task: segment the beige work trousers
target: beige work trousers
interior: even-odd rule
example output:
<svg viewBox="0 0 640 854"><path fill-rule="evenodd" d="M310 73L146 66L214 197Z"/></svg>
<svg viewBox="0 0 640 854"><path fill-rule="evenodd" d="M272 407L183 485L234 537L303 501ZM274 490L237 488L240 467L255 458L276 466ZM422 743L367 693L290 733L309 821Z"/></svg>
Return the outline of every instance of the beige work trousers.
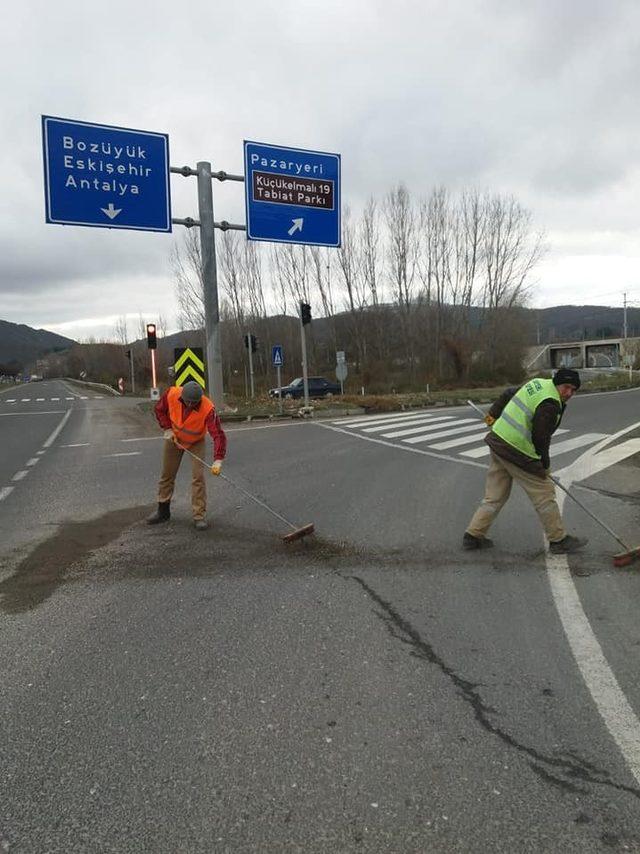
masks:
<svg viewBox="0 0 640 854"><path fill-rule="evenodd" d="M492 453L490 466L487 474L484 499L474 515L466 531L474 537L484 537L491 525L509 497L514 480L520 484L533 504L549 541L553 542L563 539L566 533L556 500L554 483L548 478L541 478L528 472Z"/></svg>
<svg viewBox="0 0 640 854"><path fill-rule="evenodd" d="M180 466L184 452L171 441L164 440L162 468L158 491L158 502L163 503L171 500L174 490L176 476ZM192 505L193 517L195 521L204 519L206 511L206 497L205 466L191 457L192 469ZM189 450L197 456L204 460L205 448L205 443L204 439L190 446Z"/></svg>

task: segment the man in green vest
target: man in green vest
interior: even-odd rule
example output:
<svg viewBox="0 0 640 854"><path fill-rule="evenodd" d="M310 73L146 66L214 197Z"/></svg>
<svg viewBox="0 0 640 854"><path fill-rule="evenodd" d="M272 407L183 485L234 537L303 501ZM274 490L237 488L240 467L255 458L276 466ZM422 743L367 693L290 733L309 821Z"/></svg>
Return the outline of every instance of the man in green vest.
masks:
<svg viewBox="0 0 640 854"><path fill-rule="evenodd" d="M491 430L485 439L491 450L491 460L486 482L484 499L469 524L463 538L463 548L468 550L493 546L492 541L486 537L486 533L509 497L514 479L520 484L533 504L549 541L551 553L564 554L574 552L584 546L588 540L567 535L555 496L555 485L549 476L550 470L549 448L552 435L560 424L567 402L580 387L580 378L577 371L561 367L551 379L533 378L520 388L510 388L492 405L485 419Z"/></svg>

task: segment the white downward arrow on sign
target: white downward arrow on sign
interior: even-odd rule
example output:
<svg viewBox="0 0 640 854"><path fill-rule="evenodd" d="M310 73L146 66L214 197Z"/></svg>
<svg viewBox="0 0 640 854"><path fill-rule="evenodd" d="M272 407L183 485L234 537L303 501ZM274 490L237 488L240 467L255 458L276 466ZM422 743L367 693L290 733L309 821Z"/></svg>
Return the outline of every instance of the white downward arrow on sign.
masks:
<svg viewBox="0 0 640 854"><path fill-rule="evenodd" d="M297 218L292 220L293 226L288 230L288 234L291 236L297 231L301 231L303 227L304 219L302 218Z"/></svg>
<svg viewBox="0 0 640 854"><path fill-rule="evenodd" d="M122 209L116 209L113 204L114 203L109 203L108 208L101 208L102 212L112 220L120 213Z"/></svg>

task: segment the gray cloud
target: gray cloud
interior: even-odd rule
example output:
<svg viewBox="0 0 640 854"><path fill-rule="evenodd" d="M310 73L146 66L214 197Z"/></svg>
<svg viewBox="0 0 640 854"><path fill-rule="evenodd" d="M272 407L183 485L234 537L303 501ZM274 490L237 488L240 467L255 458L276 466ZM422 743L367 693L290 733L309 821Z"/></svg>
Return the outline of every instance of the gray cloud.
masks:
<svg viewBox="0 0 640 854"><path fill-rule="evenodd" d="M553 262L567 279L584 277L584 266L567 264L571 246L596 247L605 231L610 253L628 261L629 276L637 269L638 254L628 236L635 232L635 202L640 186L637 167L639 134L636 92L640 69L640 7L634 2L478 0L468 2L355 0L351 2L298 0L251 0L233 7L196 1L181 10L164 0L135 7L121 0L102 6L60 0L55 4L35 1L13 8L11 25L0 37L0 71L5 81L0 101L4 121L0 149L3 189L0 199L0 316L53 322L111 314L108 295L153 309L154 285L166 312L171 306L170 236L44 225L40 113L168 132L174 166L209 158L217 168L241 172L243 138L338 151L343 155L344 197L357 207L371 194L380 196L401 179L420 197L436 184L477 187L513 193L532 210L536 224L559 238L545 265L541 288L558 288ZM215 186L217 215L243 222L243 193L238 185ZM172 177L173 216L196 215L195 180Z"/></svg>

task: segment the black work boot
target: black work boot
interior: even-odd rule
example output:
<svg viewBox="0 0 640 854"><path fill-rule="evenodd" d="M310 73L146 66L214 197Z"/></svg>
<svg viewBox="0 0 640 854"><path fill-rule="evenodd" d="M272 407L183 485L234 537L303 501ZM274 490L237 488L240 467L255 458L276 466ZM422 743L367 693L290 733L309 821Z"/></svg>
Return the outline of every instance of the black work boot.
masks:
<svg viewBox="0 0 640 854"><path fill-rule="evenodd" d="M476 537L466 532L465 532L463 536L462 546L464 550L472 550L476 549L489 548L493 546L493 542L491 539L484 537Z"/></svg>
<svg viewBox="0 0 640 854"><path fill-rule="evenodd" d="M550 542L549 546L551 554L564 554L573 553L585 546L588 542L588 538L580 538L567 534L563 539L554 542Z"/></svg>
<svg viewBox="0 0 640 854"><path fill-rule="evenodd" d="M169 521L170 517L170 501L165 502L159 502L157 509L152 515L147 518L147 524L151 525Z"/></svg>

